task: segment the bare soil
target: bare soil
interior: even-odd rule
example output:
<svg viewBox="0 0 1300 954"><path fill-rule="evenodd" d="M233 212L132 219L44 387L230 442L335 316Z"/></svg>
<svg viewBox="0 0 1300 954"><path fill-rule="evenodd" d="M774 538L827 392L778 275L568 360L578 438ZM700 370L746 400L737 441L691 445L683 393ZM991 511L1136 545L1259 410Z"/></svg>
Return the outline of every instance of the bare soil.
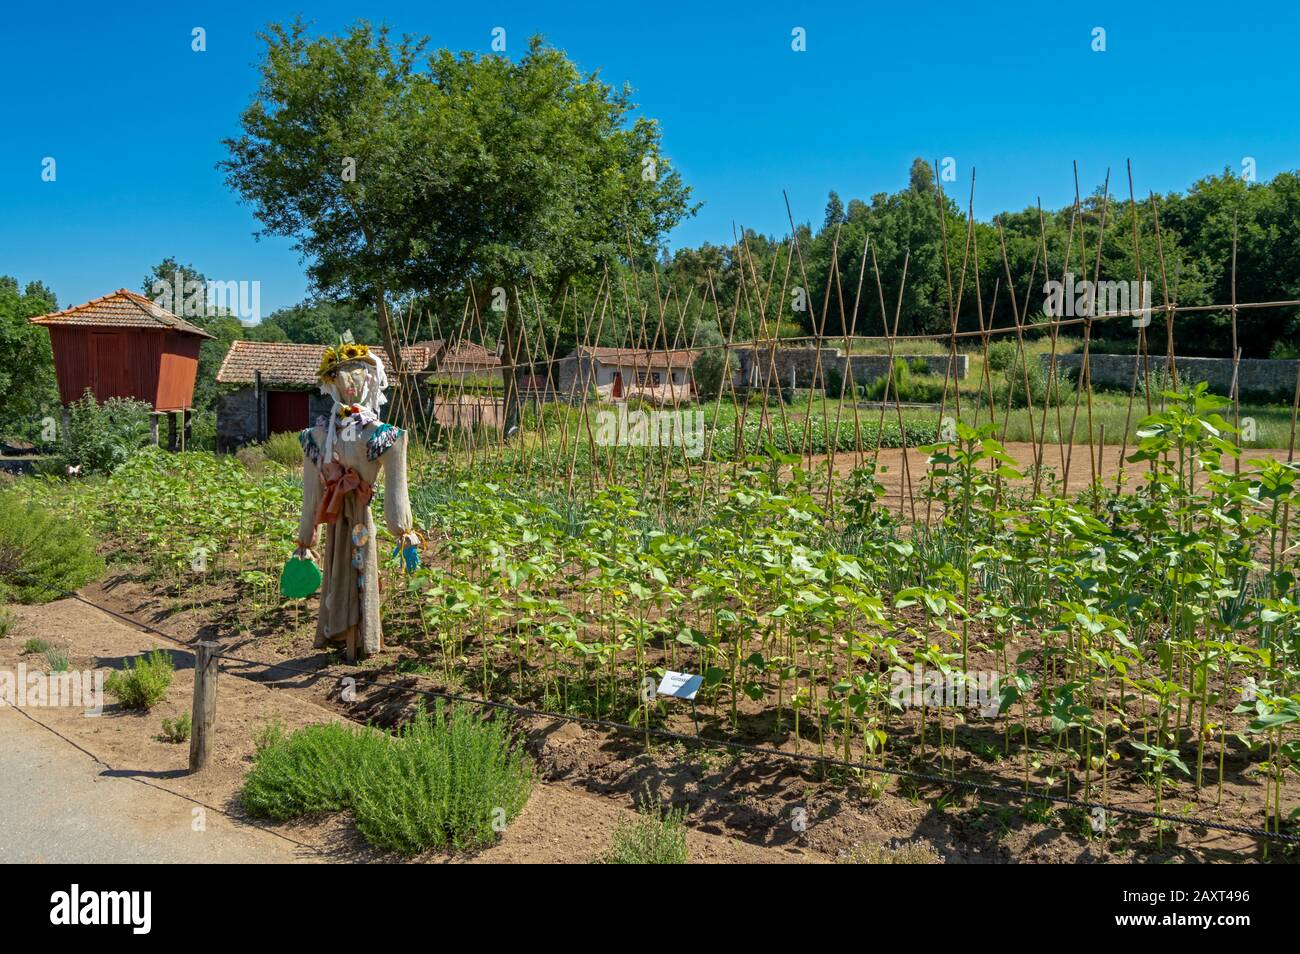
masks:
<svg viewBox="0 0 1300 954"><path fill-rule="evenodd" d="M689 809L691 859L695 862L820 862L850 860L861 847L928 842L947 863L1260 861L1262 846L1254 838L1185 826L1166 831L1160 847L1153 827L1135 820L1118 819L1104 837L1089 837L1085 813L1001 797L980 799L952 786L870 775L660 741L648 747L640 739L540 716L518 719L540 780L524 812L493 847L467 857L433 852L416 860L435 862L587 862L598 859L619 821L629 819L644 792ZM125 659L158 646L173 649L178 674L166 701L145 717L109 705L100 719L86 719L79 710L41 709L32 714L118 769L150 776L183 796L219 808L237 822L255 824L240 809L238 792L260 729L275 718L289 728L336 718L391 725L409 716L418 696L375 683L479 694L474 686L446 686L433 674L403 672L401 647L352 668L311 647L312 606L300 618L283 609L247 617L232 591L211 587L172 593L121 568L83 591L88 599L183 639L221 638L225 653L254 662L223 661L214 764L198 776L186 775L188 747L157 741L161 719L189 711L193 662L188 652L76 600L12 609L18 620L12 638L0 641L0 668L13 669L25 638L40 636L69 653L72 668L119 668ZM1255 826L1261 819L1265 787L1242 752L1230 751L1222 808L1181 780L1168 785L1165 811ZM269 827L324 860L396 861L369 848L344 815ZM958 726L963 745L957 776L1017 786L1021 767L1014 753L1003 759L1001 731L975 724ZM767 745L772 736L771 713L743 703L740 737ZM1109 792L1113 803L1151 808L1152 792L1143 785L1116 785ZM815 753L817 740L786 732L780 747ZM683 703L666 727L688 734L694 730L690 710ZM345 703L340 690L345 674L357 678L356 700ZM715 732L727 720L701 712L704 733ZM934 772L933 754L914 768ZM1272 860L1290 857L1273 847Z"/></svg>

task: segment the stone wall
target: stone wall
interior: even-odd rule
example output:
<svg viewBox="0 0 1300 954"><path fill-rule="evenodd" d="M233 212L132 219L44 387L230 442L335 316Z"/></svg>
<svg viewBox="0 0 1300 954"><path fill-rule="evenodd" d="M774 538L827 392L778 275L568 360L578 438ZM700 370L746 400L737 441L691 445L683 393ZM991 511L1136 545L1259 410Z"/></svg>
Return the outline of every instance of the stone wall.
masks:
<svg viewBox="0 0 1300 954"><path fill-rule="evenodd" d="M256 441L258 432L258 410L254 387L250 385L236 390L219 394L217 400L217 425L216 438L218 450L228 452L248 443ZM313 424L317 417L329 414L332 408L332 400L313 387L309 396L308 417ZM263 426L265 423L265 399L261 411ZM288 390L278 387L274 390Z"/></svg>
<svg viewBox="0 0 1300 954"><path fill-rule="evenodd" d="M1243 359L1239 363L1239 390L1242 395L1277 396L1290 400L1295 391L1298 361L1291 359ZM1175 362L1180 382L1186 383L1207 382L1211 391L1222 396L1230 395L1233 377L1233 361L1228 358L1176 357ZM1137 355L1089 354L1089 372L1093 386L1129 390L1132 386ZM1082 363L1082 354L1057 355L1058 367L1064 368L1073 380L1077 380ZM1149 360L1149 368L1153 375L1166 369L1166 356L1152 354ZM1048 366L1051 355L1040 355L1045 370Z"/></svg>
<svg viewBox="0 0 1300 954"><path fill-rule="evenodd" d="M824 388L827 376L837 372L841 380L847 380L850 362L852 367L852 381L857 385L868 384L887 375L890 357L877 354L844 356L840 349L820 348L820 378L818 374L819 349L812 347L777 348L774 354L768 349L739 348L735 353L738 363L735 379L737 389L770 387ZM925 361L929 374L943 376L948 373L950 355L896 356L894 360L912 363L919 358ZM966 377L969 361L967 355L958 353L956 369L958 378Z"/></svg>

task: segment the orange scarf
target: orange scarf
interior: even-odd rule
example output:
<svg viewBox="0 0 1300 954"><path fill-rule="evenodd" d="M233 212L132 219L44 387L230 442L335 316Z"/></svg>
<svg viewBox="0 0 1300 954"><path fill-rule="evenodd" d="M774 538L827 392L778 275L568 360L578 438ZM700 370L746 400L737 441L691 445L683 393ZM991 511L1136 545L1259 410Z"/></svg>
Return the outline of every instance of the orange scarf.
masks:
<svg viewBox="0 0 1300 954"><path fill-rule="evenodd" d="M324 491L316 512L315 519L316 524L336 522L340 516L347 494L355 492L361 506L366 508L373 496L373 488L361 478L354 469L345 467L337 461L331 461L323 466L320 471L324 486Z"/></svg>

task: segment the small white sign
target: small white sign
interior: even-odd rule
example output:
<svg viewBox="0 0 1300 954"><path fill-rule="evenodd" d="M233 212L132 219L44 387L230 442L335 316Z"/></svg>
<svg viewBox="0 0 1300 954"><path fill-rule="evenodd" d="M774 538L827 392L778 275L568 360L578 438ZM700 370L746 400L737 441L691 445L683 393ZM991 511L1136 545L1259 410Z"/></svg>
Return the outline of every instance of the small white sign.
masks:
<svg viewBox="0 0 1300 954"><path fill-rule="evenodd" d="M703 679L702 675L667 671L657 689L657 695L671 696L687 700L693 700L702 684Z"/></svg>

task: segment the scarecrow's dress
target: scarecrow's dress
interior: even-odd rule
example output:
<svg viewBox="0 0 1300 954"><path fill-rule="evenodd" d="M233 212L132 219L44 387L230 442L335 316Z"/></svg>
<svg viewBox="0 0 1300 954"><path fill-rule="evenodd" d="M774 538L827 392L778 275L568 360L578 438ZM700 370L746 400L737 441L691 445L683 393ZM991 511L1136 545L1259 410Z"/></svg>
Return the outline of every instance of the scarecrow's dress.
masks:
<svg viewBox="0 0 1300 954"><path fill-rule="evenodd" d="M412 526L406 474L407 432L388 423L374 422L351 428L338 426L333 443L333 465L324 459L327 420L321 417L315 427L305 429L299 434L304 451L304 498L298 541L314 541L318 523L325 522L322 580L315 647L343 646L349 659L380 652L382 642L379 606L378 550L374 521L369 504L381 466L385 472L384 516L387 527L397 541Z"/></svg>

